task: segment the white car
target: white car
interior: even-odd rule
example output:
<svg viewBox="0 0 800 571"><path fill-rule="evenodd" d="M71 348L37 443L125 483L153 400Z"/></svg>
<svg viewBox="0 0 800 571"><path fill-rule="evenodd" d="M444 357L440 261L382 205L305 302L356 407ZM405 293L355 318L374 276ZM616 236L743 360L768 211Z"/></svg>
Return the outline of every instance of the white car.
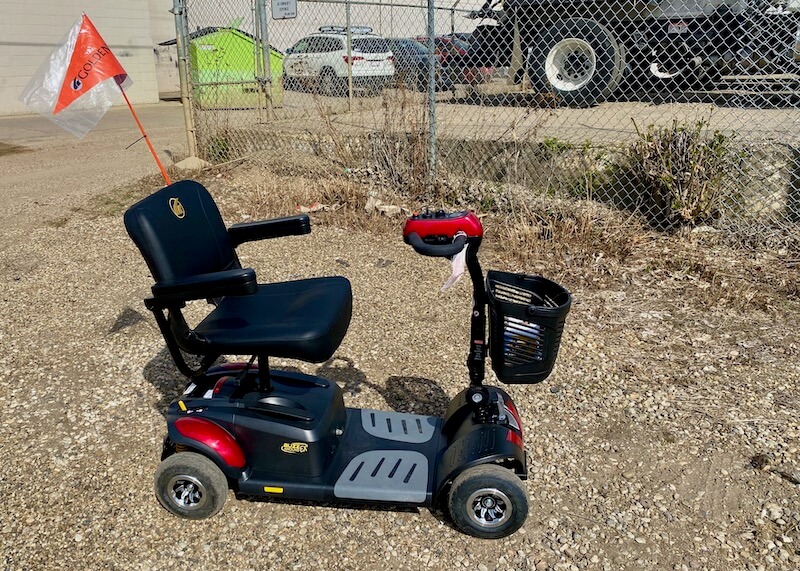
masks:
<svg viewBox="0 0 800 571"><path fill-rule="evenodd" d="M285 88L294 89L302 86L314 89L321 94L333 96L346 95L348 87L348 67L352 68L353 87L376 92L392 81L394 73L393 54L386 39L371 33L373 29L366 27L351 27L351 48L349 61L347 46L347 31L345 27L333 26L322 26L319 32L303 38L288 50L283 63Z"/></svg>

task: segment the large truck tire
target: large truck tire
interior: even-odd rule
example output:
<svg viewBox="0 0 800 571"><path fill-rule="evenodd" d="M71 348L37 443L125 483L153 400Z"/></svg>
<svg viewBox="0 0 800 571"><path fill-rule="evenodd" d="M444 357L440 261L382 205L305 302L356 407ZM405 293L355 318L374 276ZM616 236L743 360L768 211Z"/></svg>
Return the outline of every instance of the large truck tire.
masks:
<svg viewBox="0 0 800 571"><path fill-rule="evenodd" d="M608 28L593 20L581 18L561 20L555 24L541 36L538 46L531 50L528 63L529 72L545 86L555 91L566 106L587 107L603 101L610 96L620 84L625 67L625 51Z"/></svg>

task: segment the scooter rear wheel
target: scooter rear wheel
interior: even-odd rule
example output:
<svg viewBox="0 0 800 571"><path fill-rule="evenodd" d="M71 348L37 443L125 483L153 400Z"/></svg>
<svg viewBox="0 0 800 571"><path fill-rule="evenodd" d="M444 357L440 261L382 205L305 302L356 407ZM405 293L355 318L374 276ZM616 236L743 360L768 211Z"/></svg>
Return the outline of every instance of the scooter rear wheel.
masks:
<svg viewBox="0 0 800 571"><path fill-rule="evenodd" d="M190 519L204 519L212 516L221 510L227 498L228 484L226 477L213 461L202 455L192 452L179 452L167 458L160 464L155 476L155 490L157 498L164 508L178 516Z"/></svg>
<svg viewBox="0 0 800 571"><path fill-rule="evenodd" d="M458 528L469 535L481 538L492 539L505 537L517 531L525 522L528 512L528 501L526 491L520 479L509 470L497 465L481 465L464 471L454 480L448 496L448 507L451 517Z"/></svg>

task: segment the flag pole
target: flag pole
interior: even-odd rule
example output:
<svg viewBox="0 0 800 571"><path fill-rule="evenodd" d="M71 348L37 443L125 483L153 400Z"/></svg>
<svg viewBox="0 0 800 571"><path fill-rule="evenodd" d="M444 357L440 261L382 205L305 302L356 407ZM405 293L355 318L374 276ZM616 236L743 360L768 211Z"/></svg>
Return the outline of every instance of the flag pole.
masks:
<svg viewBox="0 0 800 571"><path fill-rule="evenodd" d="M173 184L164 166L158 156L135 111L126 94L122 86L118 84L118 86L127 104L138 127L144 138L151 153L154 158L167 185Z"/></svg>

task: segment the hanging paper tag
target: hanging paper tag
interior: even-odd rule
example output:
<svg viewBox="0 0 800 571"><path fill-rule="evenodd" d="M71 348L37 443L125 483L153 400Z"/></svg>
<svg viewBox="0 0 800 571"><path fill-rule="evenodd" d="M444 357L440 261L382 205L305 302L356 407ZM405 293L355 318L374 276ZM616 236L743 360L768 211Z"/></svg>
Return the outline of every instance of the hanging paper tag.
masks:
<svg viewBox="0 0 800 571"><path fill-rule="evenodd" d="M465 244L464 248L457 254L451 258L452 271L451 275L442 287L440 291L445 291L454 285L462 277L465 272L466 266L466 256L468 245ZM462 232L458 232L455 237L462 235L466 235Z"/></svg>

